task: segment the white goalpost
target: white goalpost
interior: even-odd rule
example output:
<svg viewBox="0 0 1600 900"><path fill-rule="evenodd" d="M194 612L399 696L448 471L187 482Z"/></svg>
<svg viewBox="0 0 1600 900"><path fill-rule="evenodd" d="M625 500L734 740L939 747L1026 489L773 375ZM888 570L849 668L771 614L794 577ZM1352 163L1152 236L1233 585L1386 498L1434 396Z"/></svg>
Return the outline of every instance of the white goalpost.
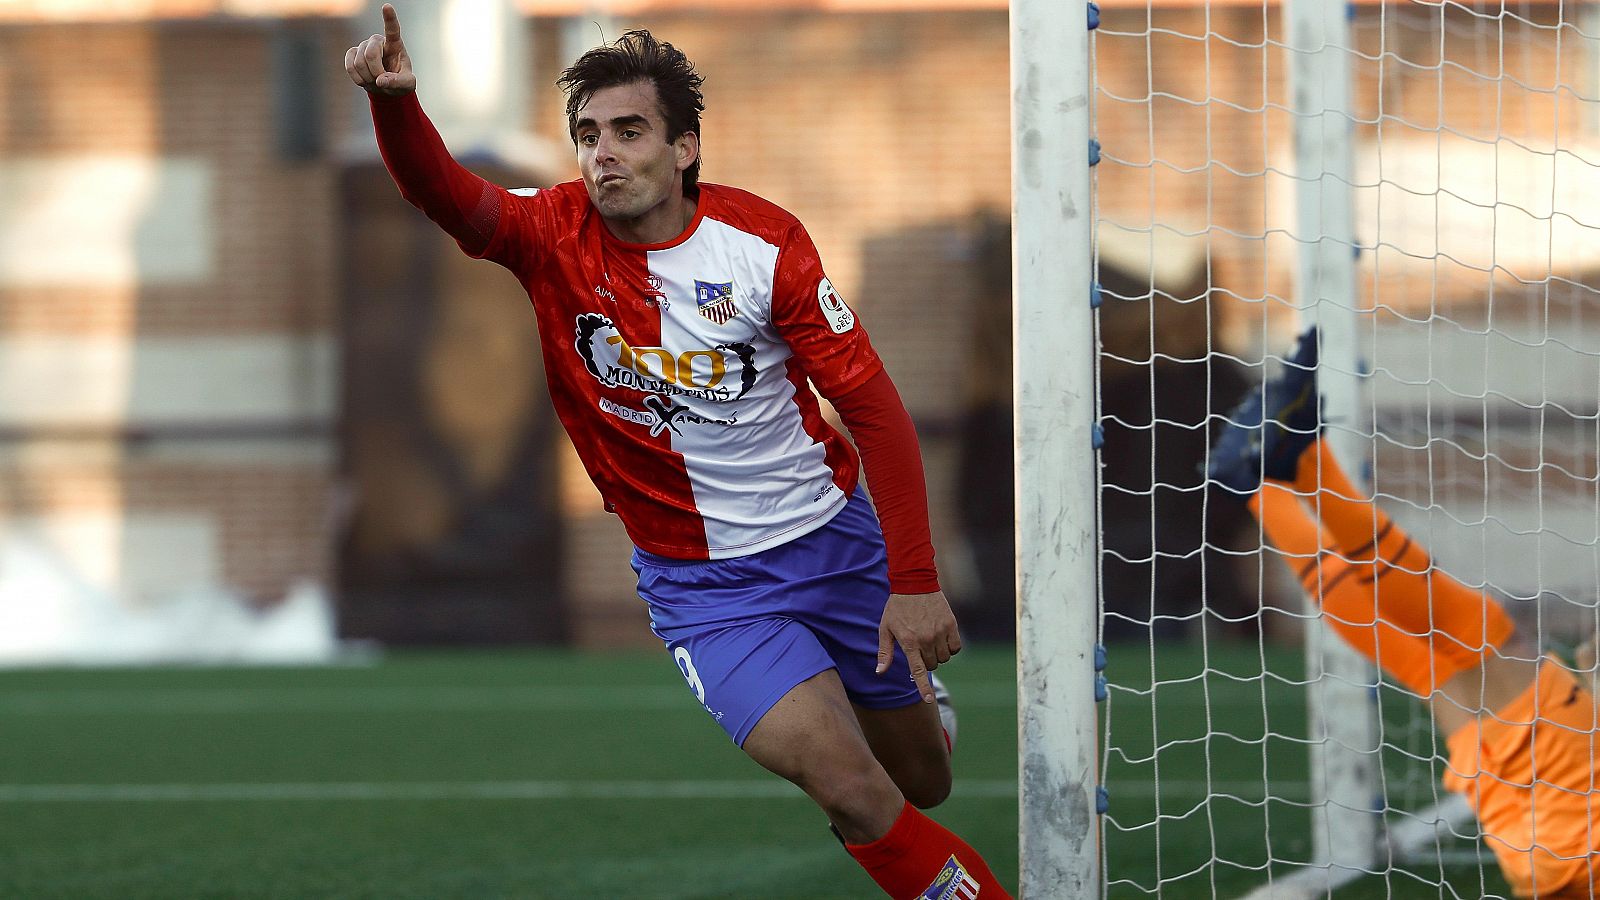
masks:
<svg viewBox="0 0 1600 900"><path fill-rule="evenodd" d="M1086 897L1098 890L1095 709L1093 691L1096 541L1092 511L1095 501L1091 456L1095 419L1090 298L1089 89L1087 7L1066 15L1061 5L1040 0L1013 0L1010 21L1013 101L1014 355L1017 489L1019 766L1021 895L1027 897Z"/></svg>
<svg viewBox="0 0 1600 900"><path fill-rule="evenodd" d="M1555 0L1108 0L1094 4L1012 0L1012 51L1022 893L1029 898L1096 896L1509 896L1465 802L1439 786L1446 752L1424 705L1337 638L1242 504L1205 485L1206 448L1237 400L1277 374L1303 327L1318 325L1325 434L1344 467L1429 554L1435 568L1506 607L1528 645L1511 653L1567 652L1600 624L1600 218L1600 1Z"/></svg>

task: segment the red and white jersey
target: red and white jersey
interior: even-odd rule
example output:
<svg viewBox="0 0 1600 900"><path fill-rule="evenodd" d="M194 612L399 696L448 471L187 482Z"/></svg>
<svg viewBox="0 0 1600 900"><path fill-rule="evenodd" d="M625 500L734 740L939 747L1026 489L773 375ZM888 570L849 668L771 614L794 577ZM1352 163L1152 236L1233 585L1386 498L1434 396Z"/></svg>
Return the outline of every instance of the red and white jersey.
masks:
<svg viewBox="0 0 1600 900"><path fill-rule="evenodd" d="M497 225L481 256L499 262L516 274L534 301L553 404L590 476L639 548L673 558L714 559L746 555L790 541L826 523L842 507L857 481L858 464L854 448L822 418L808 378L826 395L843 394L875 375L882 367L860 323L826 278L816 249L797 218L744 190L702 183L694 220L680 237L662 244L630 244L613 237L591 204L581 181L545 188L502 193Z"/></svg>

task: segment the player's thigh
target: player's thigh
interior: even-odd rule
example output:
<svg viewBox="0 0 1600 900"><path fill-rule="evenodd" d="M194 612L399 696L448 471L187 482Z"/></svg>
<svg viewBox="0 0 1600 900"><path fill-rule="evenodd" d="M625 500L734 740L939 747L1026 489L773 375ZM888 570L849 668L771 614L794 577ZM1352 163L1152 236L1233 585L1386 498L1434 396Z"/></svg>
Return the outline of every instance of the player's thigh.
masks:
<svg viewBox="0 0 1600 900"><path fill-rule="evenodd" d="M795 686L761 718L743 743L743 749L759 764L799 786L824 811L846 841L866 844L886 834L901 812L906 798L874 756L856 719L836 671L831 668Z"/></svg>
<svg viewBox="0 0 1600 900"><path fill-rule="evenodd" d="M919 701L896 708L878 709L854 706L854 714L873 754L908 799L919 808L935 807L949 795L952 776L950 755L936 705Z"/></svg>
<svg viewBox="0 0 1600 900"><path fill-rule="evenodd" d="M717 626L674 629L662 634L667 649L697 700L737 745L743 745L754 727L776 703L796 686L831 668L834 664L812 634L803 626L782 617L768 617Z"/></svg>
<svg viewBox="0 0 1600 900"><path fill-rule="evenodd" d="M839 768L864 768L871 758L871 750L855 718L836 671L828 669L796 685L770 707L750 731L742 746L751 758L775 773L797 783L826 777Z"/></svg>

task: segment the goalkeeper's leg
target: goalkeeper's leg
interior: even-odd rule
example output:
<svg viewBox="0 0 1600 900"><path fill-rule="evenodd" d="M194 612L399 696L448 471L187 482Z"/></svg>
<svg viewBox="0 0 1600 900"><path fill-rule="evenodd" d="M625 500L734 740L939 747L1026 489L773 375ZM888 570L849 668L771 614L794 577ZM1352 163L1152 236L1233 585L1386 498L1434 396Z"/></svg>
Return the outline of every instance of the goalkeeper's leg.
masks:
<svg viewBox="0 0 1600 900"><path fill-rule="evenodd" d="M1339 466L1324 438L1318 436L1300 455L1293 482L1264 479L1259 492L1247 502L1277 546L1297 558L1291 560L1309 596L1318 597L1333 626L1396 679L1423 697L1429 697L1458 674L1473 668L1512 636L1513 622L1498 603L1434 568L1426 552L1370 498L1361 496ZM1312 512L1321 528L1309 533L1304 524L1290 524L1306 518ZM1294 542L1295 549L1286 548L1282 541Z"/></svg>
<svg viewBox="0 0 1600 900"><path fill-rule="evenodd" d="M1309 596L1318 600L1330 624L1354 646L1420 696L1429 697L1456 674L1473 667L1511 635L1513 624L1497 603L1434 569L1426 553L1344 474L1324 438L1318 386L1318 335L1314 328L1303 335L1295 351L1284 361L1283 373L1247 397L1233 410L1213 452L1208 472L1213 481L1243 497L1279 550L1287 554Z"/></svg>
<svg viewBox="0 0 1600 900"><path fill-rule="evenodd" d="M1347 479L1323 439L1315 385L1315 332L1309 332L1288 364L1287 375L1235 411L1210 465L1211 479L1245 498L1269 538L1297 569L1307 595L1319 601L1333 630L1418 695L1430 698L1436 724L1448 737L1450 757L1443 784L1469 798L1505 876L1519 896L1596 897L1600 855L1600 787L1596 784L1597 744L1594 697L1560 665L1516 658L1496 652L1512 637L1512 622L1498 604L1433 568L1425 552Z"/></svg>

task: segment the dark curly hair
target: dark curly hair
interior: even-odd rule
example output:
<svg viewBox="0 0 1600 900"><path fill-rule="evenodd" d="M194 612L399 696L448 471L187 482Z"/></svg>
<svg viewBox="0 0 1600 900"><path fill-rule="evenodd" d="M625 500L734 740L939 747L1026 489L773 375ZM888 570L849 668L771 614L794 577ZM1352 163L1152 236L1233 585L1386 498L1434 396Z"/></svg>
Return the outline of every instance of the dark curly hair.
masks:
<svg viewBox="0 0 1600 900"><path fill-rule="evenodd" d="M576 142L576 124L578 113L600 89L639 82L651 82L656 88L659 107L667 128L666 140L670 143L687 132L700 133L700 113L705 109L701 87L704 80L684 53L669 43L659 41L647 30L628 31L616 40L587 51L562 73L555 83L567 94L566 112L570 134ZM684 194L696 194L700 162L698 157L684 172Z"/></svg>

